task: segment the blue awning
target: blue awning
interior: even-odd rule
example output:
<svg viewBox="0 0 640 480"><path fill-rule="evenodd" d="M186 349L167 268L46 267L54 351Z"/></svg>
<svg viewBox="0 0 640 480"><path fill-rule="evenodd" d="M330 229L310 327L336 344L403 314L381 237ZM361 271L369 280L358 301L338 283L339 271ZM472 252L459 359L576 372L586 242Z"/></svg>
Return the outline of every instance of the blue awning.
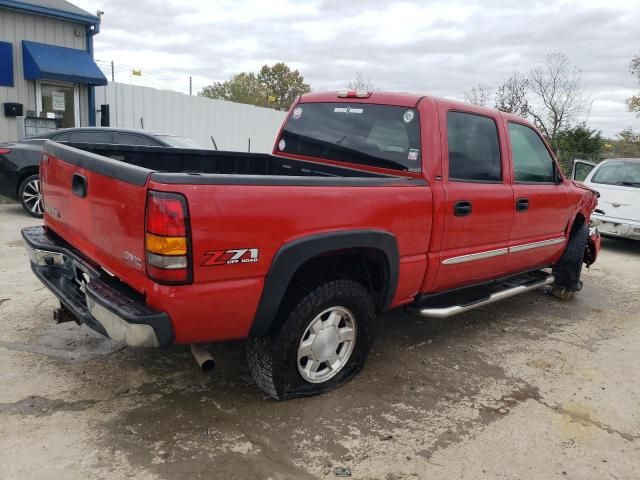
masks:
<svg viewBox="0 0 640 480"><path fill-rule="evenodd" d="M43 79L56 80L93 85L107 85L107 79L87 51L45 44L22 40L24 79Z"/></svg>

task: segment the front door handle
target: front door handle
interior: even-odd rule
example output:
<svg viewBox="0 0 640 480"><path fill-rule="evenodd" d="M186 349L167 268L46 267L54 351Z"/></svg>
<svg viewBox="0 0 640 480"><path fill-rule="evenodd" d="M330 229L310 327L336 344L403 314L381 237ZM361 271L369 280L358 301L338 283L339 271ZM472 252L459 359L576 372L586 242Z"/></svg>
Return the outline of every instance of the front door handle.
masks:
<svg viewBox="0 0 640 480"><path fill-rule="evenodd" d="M87 196L87 178L84 176L74 172L72 179L72 192L79 197L84 198Z"/></svg>
<svg viewBox="0 0 640 480"><path fill-rule="evenodd" d="M526 198L520 198L516 200L516 211L521 212L528 210L529 206L529 200Z"/></svg>
<svg viewBox="0 0 640 480"><path fill-rule="evenodd" d="M472 203L469 201L459 201L454 204L454 215L460 217L467 216L471 215L472 211Z"/></svg>

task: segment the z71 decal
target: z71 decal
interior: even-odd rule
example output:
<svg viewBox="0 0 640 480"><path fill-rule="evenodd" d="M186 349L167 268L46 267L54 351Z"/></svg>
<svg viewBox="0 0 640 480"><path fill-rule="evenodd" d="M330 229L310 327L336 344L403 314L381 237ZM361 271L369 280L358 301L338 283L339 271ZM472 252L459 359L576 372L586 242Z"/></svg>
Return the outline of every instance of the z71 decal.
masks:
<svg viewBox="0 0 640 480"><path fill-rule="evenodd" d="M247 263L257 263L259 256L259 250L256 248L246 248L242 249L216 250L205 252L206 259L202 264L202 266L214 266Z"/></svg>

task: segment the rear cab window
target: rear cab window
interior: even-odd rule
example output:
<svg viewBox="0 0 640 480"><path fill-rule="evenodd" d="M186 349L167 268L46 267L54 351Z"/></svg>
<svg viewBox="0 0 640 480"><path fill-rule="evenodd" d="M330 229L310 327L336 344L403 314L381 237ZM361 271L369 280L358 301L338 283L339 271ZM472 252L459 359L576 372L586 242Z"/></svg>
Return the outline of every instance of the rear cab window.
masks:
<svg viewBox="0 0 640 480"><path fill-rule="evenodd" d="M299 104L294 108L286 122L276 146L278 152L307 157L332 160L418 173L421 169L420 130L419 114L416 108L353 102L353 104L345 103L313 103Z"/></svg>

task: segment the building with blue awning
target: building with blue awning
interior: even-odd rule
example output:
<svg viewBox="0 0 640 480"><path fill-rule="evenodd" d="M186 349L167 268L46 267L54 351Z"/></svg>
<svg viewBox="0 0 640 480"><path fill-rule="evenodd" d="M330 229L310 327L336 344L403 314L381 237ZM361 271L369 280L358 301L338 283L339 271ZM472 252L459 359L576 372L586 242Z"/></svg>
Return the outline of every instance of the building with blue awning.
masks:
<svg viewBox="0 0 640 480"><path fill-rule="evenodd" d="M64 0L0 0L0 24L11 28L0 28L0 142L13 140L52 129L95 125L96 110L94 97L94 86L107 85L107 79L93 60L93 38L99 31L100 17L89 13Z"/></svg>

